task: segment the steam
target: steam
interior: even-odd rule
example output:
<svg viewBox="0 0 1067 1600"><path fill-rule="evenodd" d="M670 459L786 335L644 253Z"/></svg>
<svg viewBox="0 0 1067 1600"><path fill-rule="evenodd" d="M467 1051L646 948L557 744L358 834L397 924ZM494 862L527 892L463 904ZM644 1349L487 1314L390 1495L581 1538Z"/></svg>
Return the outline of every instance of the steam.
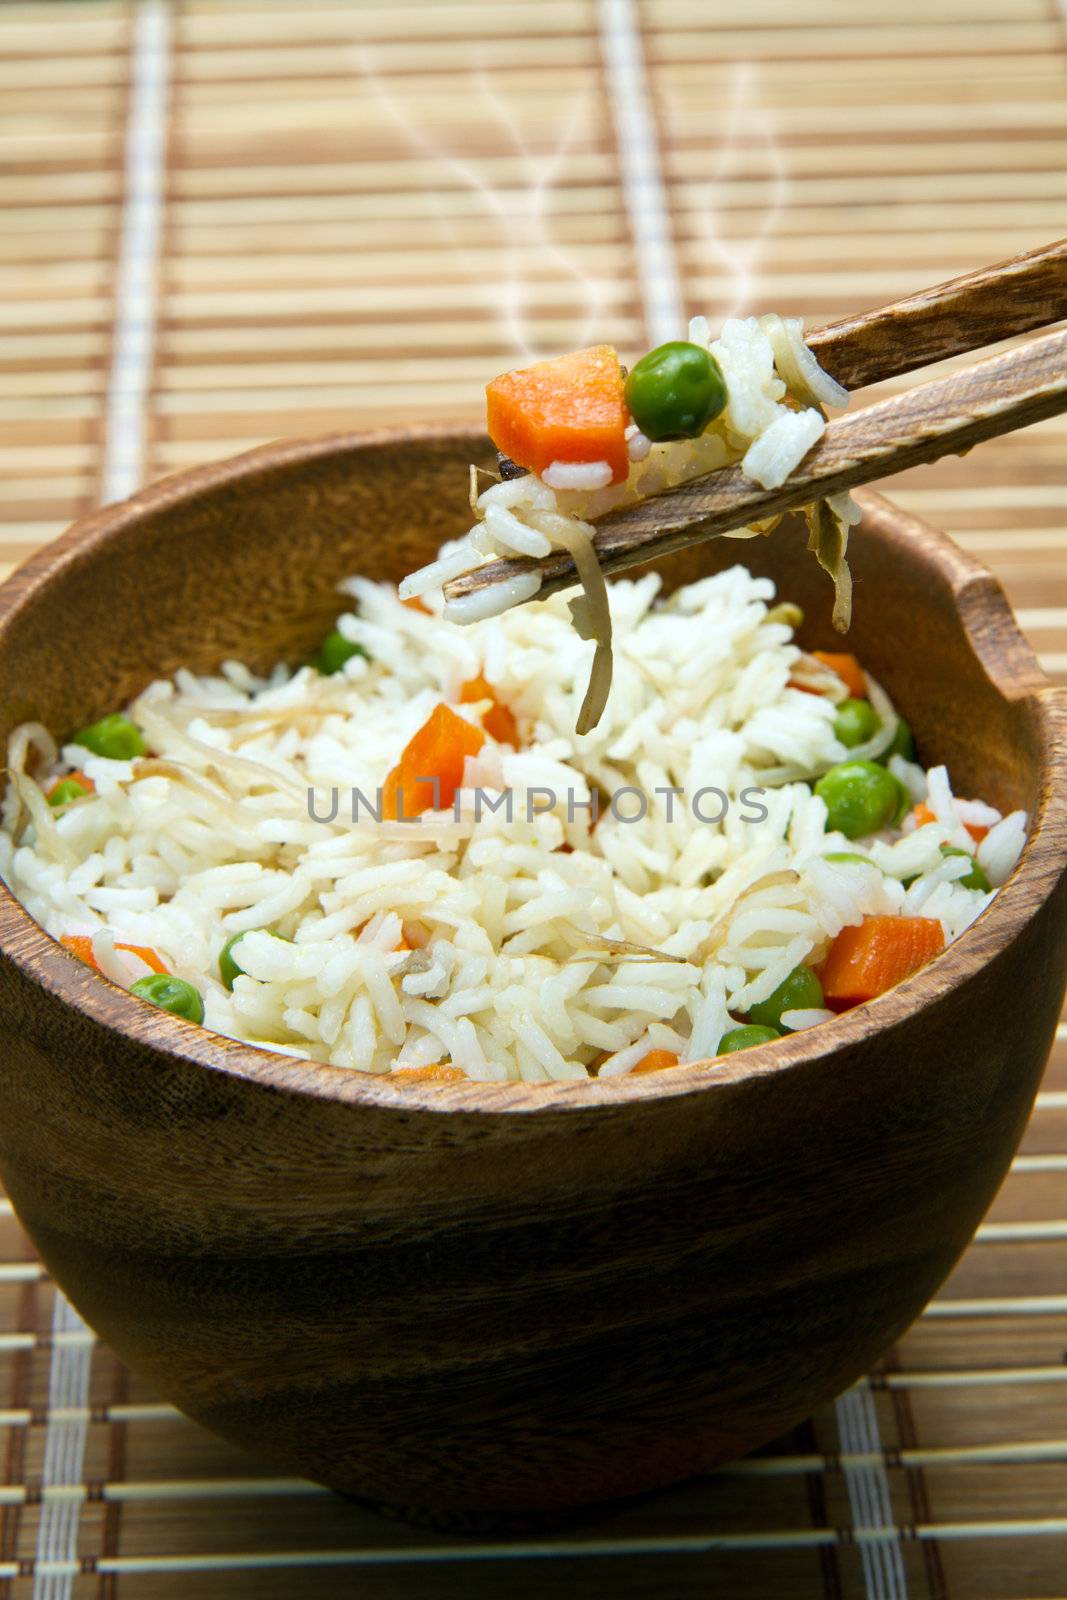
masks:
<svg viewBox="0 0 1067 1600"><path fill-rule="evenodd" d="M379 106L413 149L441 165L482 201L486 216L503 248L503 272L497 281L487 282L482 264L470 262L469 280L478 283L496 314L509 344L527 361L556 353L557 346L541 348L532 333L537 321L528 315L529 288L535 267L540 275L573 280L575 291L576 347L596 340L613 288L606 280L587 273L554 238L548 202L591 103L591 92L577 98L551 152L530 149L519 126L482 66L467 73L468 91L458 85L456 93L479 97L488 125L497 129L520 160L523 182L502 192L489 185L471 162L429 138L392 95L382 75L375 70L369 52L361 52L359 67ZM461 263L468 251L438 193L433 191L437 223Z"/></svg>
<svg viewBox="0 0 1067 1600"><path fill-rule="evenodd" d="M514 115L484 65L474 66L456 86L456 93L483 111L489 146L509 150L518 158L519 182L494 188L472 160L432 138L389 89L387 75L378 71L371 51L360 51L358 67L381 113L411 148L476 196L487 226L487 241L499 245L501 270L488 279L482 262L472 257L446 201L453 189L428 186L438 229L451 246L458 265L467 262L467 279L479 285L482 303L494 310L505 340L520 358L535 360L558 351L558 338L547 348L537 340L538 318L530 312L531 285L539 281L572 282L574 293L566 314L574 319L573 347L603 339L605 313L618 310L618 284L588 272L555 237L551 200L593 103L594 89L577 96L550 152L530 147ZM736 63L720 123L725 132L710 153L708 176L696 186L697 202L690 213L696 235L696 265L721 268L711 304L698 306L714 323L748 313L758 301L760 264L786 204L787 178L771 115L762 105L752 64ZM760 202L752 207L753 231L741 240L723 235L724 185L754 158L758 175L745 178ZM685 337L681 326L658 337Z"/></svg>
<svg viewBox="0 0 1067 1600"><path fill-rule="evenodd" d="M770 114L761 106L751 63L737 63L731 76L730 103L723 124L727 133L719 145L708 181L703 185L694 215L701 241L726 273L720 301L707 309L713 324L748 313L757 297L759 269L767 242L775 231L785 205L787 189L786 171ZM720 218L715 194L736 167L739 151L751 148L762 156L764 195L762 204L751 213L760 219L755 229L744 241L726 240L720 230Z"/></svg>

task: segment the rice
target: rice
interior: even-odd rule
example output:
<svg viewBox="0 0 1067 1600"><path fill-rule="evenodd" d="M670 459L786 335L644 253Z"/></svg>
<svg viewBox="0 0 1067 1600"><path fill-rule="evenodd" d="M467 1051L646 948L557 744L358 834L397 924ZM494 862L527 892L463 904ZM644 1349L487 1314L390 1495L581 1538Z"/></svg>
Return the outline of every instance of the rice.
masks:
<svg viewBox="0 0 1067 1600"><path fill-rule="evenodd" d="M554 489L565 490L590 491L606 488L612 482L612 469L606 461L581 463L553 461L541 476L541 481Z"/></svg>
<svg viewBox="0 0 1067 1600"><path fill-rule="evenodd" d="M519 574L483 589L449 602L446 615L450 621L461 624L479 622L500 614L536 596L543 583L539 573ZM430 592L434 586L411 591L412 597Z"/></svg>
<svg viewBox="0 0 1067 1600"><path fill-rule="evenodd" d="M810 781L849 754L834 736L835 695L798 688L827 686L827 675L792 639L797 610L776 603L772 584L737 565L661 599L655 574L609 587L617 656L614 692L595 731L574 732L589 656L563 597L453 629L438 593L416 612L390 586L352 578L343 587L356 604L338 620L341 634L367 648L334 676L280 667L263 679L236 662L205 678L187 672L151 685L129 709L151 746L148 757L114 762L72 745L59 754L45 729L27 724L11 737L0 870L20 900L53 937L89 936L98 966L125 987L149 969L125 944L151 949L202 993L208 1028L294 1055L379 1074L452 1062L473 1080L542 1082L629 1075L653 1049L699 1061L800 963L816 964L842 928L872 914L936 916L947 941L959 936L991 898L959 883L968 863L940 849L970 838L965 824L989 827L977 854L994 887L1008 876L1025 842L1026 817L954 797L946 770L902 764L936 817L862 842L869 863L831 864L825 854L858 846L825 828L826 810ZM411 823L376 821L368 807L408 741L442 700L475 721L484 702L459 706L459 687L482 673L518 721L519 749L489 740L467 761L456 806ZM80 766L97 792L55 811L43 793L53 773ZM224 942L241 931L241 974L227 991L217 965ZM810 1007L789 1017L792 1027L816 1026L828 1015ZM888 730L896 716L878 684L868 686Z"/></svg>
<svg viewBox="0 0 1067 1600"><path fill-rule="evenodd" d="M825 421L817 410L809 409L798 413L788 412L774 418L745 453L741 465L746 476L768 489L779 487L807 452L818 441L825 429Z"/></svg>

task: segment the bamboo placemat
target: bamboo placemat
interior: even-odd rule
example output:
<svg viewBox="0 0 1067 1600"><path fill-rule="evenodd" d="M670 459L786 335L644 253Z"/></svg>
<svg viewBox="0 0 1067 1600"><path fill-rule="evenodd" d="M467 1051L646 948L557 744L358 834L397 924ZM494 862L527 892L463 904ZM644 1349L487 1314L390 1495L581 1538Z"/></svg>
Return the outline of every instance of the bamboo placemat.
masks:
<svg viewBox="0 0 1067 1600"><path fill-rule="evenodd" d="M540 0L535 9L470 0L395 3L93 3L0 9L0 461L3 571L87 508L157 474L283 434L415 419L479 418L484 378L520 357L604 337L632 352L677 332L684 314L772 308L818 322L1067 233L1067 34L1051 0ZM867 1381L752 1461L555 1538L473 1545L395 1526L239 1455L178 1416L100 1347L45 1278L5 1201L0 1204L0 1600L542 1595L808 1597L1027 1600L1067 1595L1067 1029L1062 1028L1032 1125L993 1212L942 1295ZM949 529L999 573L1050 674L1067 682L1066 421L1059 419L896 481L894 496Z"/></svg>

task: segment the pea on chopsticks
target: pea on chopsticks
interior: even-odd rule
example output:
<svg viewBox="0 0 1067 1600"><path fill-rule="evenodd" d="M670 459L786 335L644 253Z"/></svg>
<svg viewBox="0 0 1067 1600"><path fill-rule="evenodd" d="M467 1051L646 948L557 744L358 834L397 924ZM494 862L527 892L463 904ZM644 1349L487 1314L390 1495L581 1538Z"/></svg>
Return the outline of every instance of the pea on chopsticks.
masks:
<svg viewBox="0 0 1067 1600"><path fill-rule="evenodd" d="M713 355L701 346L684 341L672 341L659 346L638 361L626 379L625 399L634 421L647 438L655 442L697 437L726 407L727 391L721 368Z"/></svg>

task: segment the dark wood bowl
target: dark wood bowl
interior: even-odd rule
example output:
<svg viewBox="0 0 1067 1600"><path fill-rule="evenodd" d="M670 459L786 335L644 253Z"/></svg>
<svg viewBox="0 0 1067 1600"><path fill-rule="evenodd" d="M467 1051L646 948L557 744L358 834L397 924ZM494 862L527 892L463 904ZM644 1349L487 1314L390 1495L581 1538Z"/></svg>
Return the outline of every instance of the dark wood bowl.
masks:
<svg viewBox="0 0 1067 1600"><path fill-rule="evenodd" d="M439 1517L545 1514L666 1484L750 1450L853 1381L917 1315L958 1258L1002 1179L1026 1121L1058 1017L1067 958L1067 694L1047 686L993 578L940 535L873 496L851 547L857 594L852 644L913 721L925 762L947 761L959 791L1032 813L1025 858L993 904L942 958L887 996L832 1023L722 1062L607 1084L399 1086L245 1046L149 1009L95 975L44 934L6 892L0 904L0 1170L24 1226L75 1305L119 1355L198 1421L284 1465L350 1494ZM152 677L238 655L262 664L305 653L337 612L334 581L353 571L396 580L467 523L466 464L487 454L481 438L450 430L289 442L167 480L82 522L0 589L0 732L31 716L61 733L120 706ZM672 583L744 560L804 607L806 642L831 647L830 585L789 525L767 540L709 545L664 563Z"/></svg>

